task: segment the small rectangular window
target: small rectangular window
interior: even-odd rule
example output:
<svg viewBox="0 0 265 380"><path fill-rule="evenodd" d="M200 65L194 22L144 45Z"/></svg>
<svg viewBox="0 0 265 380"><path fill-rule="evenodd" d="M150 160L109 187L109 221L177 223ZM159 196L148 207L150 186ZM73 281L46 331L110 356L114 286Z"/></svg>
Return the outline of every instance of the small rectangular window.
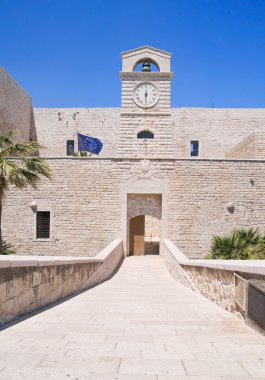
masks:
<svg viewBox="0 0 265 380"><path fill-rule="evenodd" d="M46 239L50 238L50 212L48 211L37 211L37 215L36 232L36 238L39 239Z"/></svg>
<svg viewBox="0 0 265 380"><path fill-rule="evenodd" d="M72 156L74 153L74 140L67 140L67 156Z"/></svg>
<svg viewBox="0 0 265 380"><path fill-rule="evenodd" d="M199 154L199 141L191 141L190 146L190 155L193 156L198 156Z"/></svg>

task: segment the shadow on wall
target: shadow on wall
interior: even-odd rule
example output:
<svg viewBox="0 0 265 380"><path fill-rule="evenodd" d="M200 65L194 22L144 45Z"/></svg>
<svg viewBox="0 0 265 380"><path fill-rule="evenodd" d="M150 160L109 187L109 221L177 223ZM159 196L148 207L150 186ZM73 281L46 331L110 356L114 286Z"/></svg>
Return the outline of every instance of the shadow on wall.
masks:
<svg viewBox="0 0 265 380"><path fill-rule="evenodd" d="M31 112L30 129L30 141L38 141L36 128L35 121L34 113L32 108L31 107Z"/></svg>

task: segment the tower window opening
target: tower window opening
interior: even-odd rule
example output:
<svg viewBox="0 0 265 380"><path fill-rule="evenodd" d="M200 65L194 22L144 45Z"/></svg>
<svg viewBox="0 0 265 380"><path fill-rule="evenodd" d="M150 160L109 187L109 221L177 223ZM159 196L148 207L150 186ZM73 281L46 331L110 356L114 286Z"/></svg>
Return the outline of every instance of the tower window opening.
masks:
<svg viewBox="0 0 265 380"><path fill-rule="evenodd" d="M74 153L74 140L67 140L67 144L66 149L67 156L72 156Z"/></svg>
<svg viewBox="0 0 265 380"><path fill-rule="evenodd" d="M150 132L152 131L145 130L143 131L141 131L137 133L137 138L140 139L154 139L154 133Z"/></svg>
<svg viewBox="0 0 265 380"><path fill-rule="evenodd" d="M193 156L198 156L199 154L199 141L191 141L190 144L190 155Z"/></svg>

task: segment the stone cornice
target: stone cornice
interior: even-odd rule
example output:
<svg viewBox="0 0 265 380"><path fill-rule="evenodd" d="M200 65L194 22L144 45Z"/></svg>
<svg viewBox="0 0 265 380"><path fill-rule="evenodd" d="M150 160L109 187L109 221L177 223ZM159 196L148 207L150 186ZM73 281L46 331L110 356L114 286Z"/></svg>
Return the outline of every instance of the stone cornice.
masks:
<svg viewBox="0 0 265 380"><path fill-rule="evenodd" d="M153 47L146 45L143 46L129 50L121 52L121 57L128 57L132 55L136 55L134 54L137 53L144 51L150 51L161 55L167 57L171 57L172 54L169 52Z"/></svg>
<svg viewBox="0 0 265 380"><path fill-rule="evenodd" d="M126 72L120 71L119 75L121 80L126 80L126 79L131 81L132 80L164 80L169 81L171 80L173 76L173 72L151 72L147 73L139 72Z"/></svg>

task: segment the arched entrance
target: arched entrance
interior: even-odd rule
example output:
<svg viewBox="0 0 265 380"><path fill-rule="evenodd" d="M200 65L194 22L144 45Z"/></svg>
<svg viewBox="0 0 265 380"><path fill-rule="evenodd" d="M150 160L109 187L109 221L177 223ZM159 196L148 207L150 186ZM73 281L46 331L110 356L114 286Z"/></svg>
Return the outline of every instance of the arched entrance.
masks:
<svg viewBox="0 0 265 380"><path fill-rule="evenodd" d="M159 254L161 230L162 206L162 198L161 194L128 194L127 201L127 227L128 246L129 255L138 255Z"/></svg>

